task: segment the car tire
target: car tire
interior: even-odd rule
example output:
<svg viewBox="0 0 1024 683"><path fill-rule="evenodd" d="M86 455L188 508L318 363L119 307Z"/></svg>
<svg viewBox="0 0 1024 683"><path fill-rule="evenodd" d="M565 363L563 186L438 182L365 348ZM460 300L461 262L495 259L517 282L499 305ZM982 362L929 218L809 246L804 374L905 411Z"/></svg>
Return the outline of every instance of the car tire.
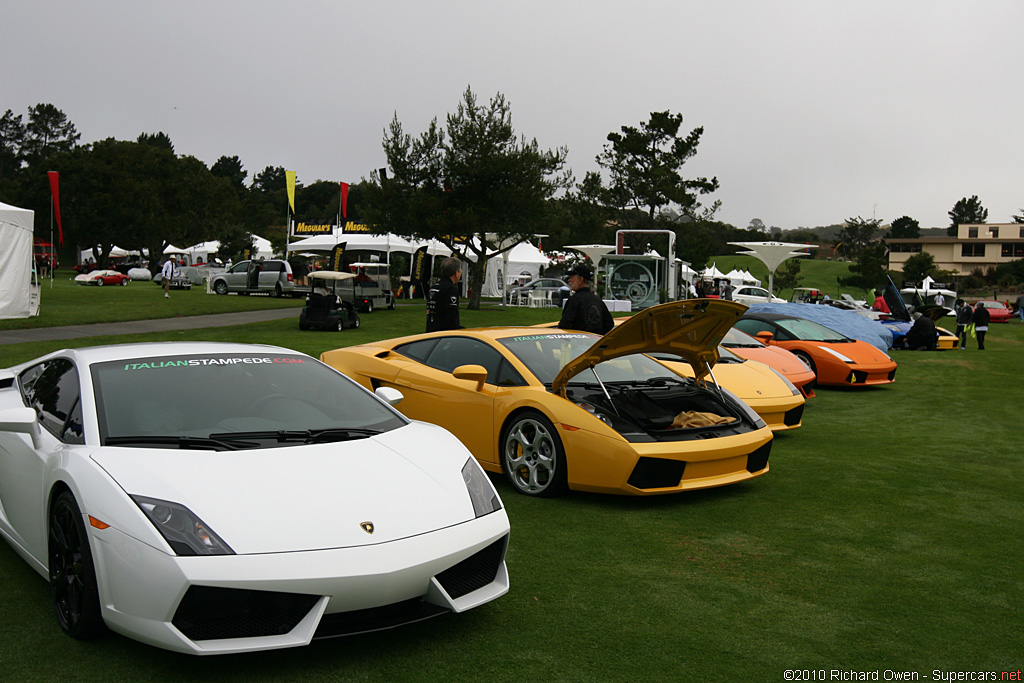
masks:
<svg viewBox="0 0 1024 683"><path fill-rule="evenodd" d="M336 322L335 329L335 331L340 332L344 331L344 325L343 320L339 317Z"/></svg>
<svg viewBox="0 0 1024 683"><path fill-rule="evenodd" d="M104 282L102 278L96 278L96 284L101 287L104 286Z"/></svg>
<svg viewBox="0 0 1024 683"><path fill-rule="evenodd" d="M360 319L358 315L354 313L353 314L352 329L356 329L360 327Z"/></svg>
<svg viewBox="0 0 1024 683"><path fill-rule="evenodd" d="M374 309L372 300L366 304L365 308L365 312L368 313L372 313Z"/></svg>
<svg viewBox="0 0 1024 683"><path fill-rule="evenodd" d="M126 278L122 280L121 281L121 286L127 286L129 282L129 280L130 279Z"/></svg>
<svg viewBox="0 0 1024 683"><path fill-rule="evenodd" d="M817 374L816 366L813 360L810 355L803 351L797 350L793 351L794 355L798 358L813 372Z"/></svg>
<svg viewBox="0 0 1024 683"><path fill-rule="evenodd" d="M564 493L567 489L567 467L564 447L552 423L538 411L528 411L516 415L502 430L500 442L500 459L503 472L517 492L534 497L553 497Z"/></svg>
<svg viewBox="0 0 1024 683"><path fill-rule="evenodd" d="M281 286L279 282L275 287L274 296L278 298L282 298L283 296L283 291Z"/></svg>
<svg viewBox="0 0 1024 683"><path fill-rule="evenodd" d="M227 284L222 280L220 280L215 282L213 286L214 292L218 295L228 295L228 288Z"/></svg>
<svg viewBox="0 0 1024 683"><path fill-rule="evenodd" d="M58 495L51 508L49 519L49 536L48 551L51 594L58 622L63 632L76 639L85 640L100 636L107 630L101 614L96 576L86 527L78 504L70 491L64 491Z"/></svg>

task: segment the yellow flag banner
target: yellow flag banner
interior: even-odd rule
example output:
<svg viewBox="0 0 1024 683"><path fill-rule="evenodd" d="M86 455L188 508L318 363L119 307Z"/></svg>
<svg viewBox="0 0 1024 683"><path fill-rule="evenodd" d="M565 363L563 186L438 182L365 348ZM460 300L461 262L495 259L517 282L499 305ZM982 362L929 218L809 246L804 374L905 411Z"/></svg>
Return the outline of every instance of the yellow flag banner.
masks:
<svg viewBox="0 0 1024 683"><path fill-rule="evenodd" d="M295 213L295 207L294 200L295 192L296 172L285 170L286 179L286 183L288 199L292 213Z"/></svg>

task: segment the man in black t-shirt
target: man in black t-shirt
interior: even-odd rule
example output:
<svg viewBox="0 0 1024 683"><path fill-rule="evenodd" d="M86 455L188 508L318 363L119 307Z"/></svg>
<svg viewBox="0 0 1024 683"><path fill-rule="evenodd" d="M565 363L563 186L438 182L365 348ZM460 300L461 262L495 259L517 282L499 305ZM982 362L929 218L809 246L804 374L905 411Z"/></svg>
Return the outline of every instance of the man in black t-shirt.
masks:
<svg viewBox="0 0 1024 683"><path fill-rule="evenodd" d="M604 335L614 327L614 322L604 302L593 293L589 288L592 275L588 266L578 265L567 274L567 281L573 293L564 306L559 328L591 332Z"/></svg>
<svg viewBox="0 0 1024 683"><path fill-rule="evenodd" d="M430 288L427 298L427 314L426 331L430 332L442 330L461 329L459 314L459 299L460 291L458 285L462 275L462 264L457 258L449 257L442 263L440 280Z"/></svg>

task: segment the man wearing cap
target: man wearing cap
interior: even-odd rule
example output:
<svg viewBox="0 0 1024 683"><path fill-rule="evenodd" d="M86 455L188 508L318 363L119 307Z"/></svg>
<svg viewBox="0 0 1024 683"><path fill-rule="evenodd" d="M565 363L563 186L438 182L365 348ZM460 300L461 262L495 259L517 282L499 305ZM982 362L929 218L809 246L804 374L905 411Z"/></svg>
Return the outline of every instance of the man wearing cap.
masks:
<svg viewBox="0 0 1024 683"><path fill-rule="evenodd" d="M570 270L566 279L573 294L564 305L563 314L559 323L559 328L591 332L604 335L614 327L614 322L604 302L593 293L589 287L592 275L589 267L581 264Z"/></svg>
<svg viewBox="0 0 1024 683"><path fill-rule="evenodd" d="M171 283L177 270L176 256L172 253L163 265L161 273L165 294L165 298L169 298L169 291Z"/></svg>

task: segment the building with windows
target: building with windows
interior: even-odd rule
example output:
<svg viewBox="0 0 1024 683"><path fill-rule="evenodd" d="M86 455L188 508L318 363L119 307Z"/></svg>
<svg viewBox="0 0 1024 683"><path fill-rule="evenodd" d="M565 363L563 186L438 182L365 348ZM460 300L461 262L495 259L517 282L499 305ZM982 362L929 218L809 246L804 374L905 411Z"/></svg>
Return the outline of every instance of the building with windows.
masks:
<svg viewBox="0 0 1024 683"><path fill-rule="evenodd" d="M915 254L924 252L932 255L937 268L965 276L976 270L984 272L1001 264L1024 258L1024 223L991 223L987 224L958 224L956 237L941 236L914 238L890 238L885 241L889 247L889 267L893 270L902 270L906 261Z"/></svg>

